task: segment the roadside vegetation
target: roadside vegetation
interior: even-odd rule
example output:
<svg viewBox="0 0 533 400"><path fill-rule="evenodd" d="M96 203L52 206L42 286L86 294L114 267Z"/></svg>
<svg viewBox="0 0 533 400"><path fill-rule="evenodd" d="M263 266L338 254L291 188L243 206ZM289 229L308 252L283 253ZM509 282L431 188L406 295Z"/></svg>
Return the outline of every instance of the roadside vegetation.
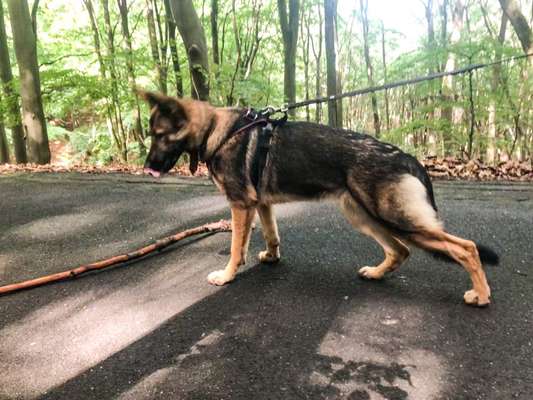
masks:
<svg viewBox="0 0 533 400"><path fill-rule="evenodd" d="M531 0L491 0L475 2L462 0L424 0L406 4L418 18L420 28L416 42L406 47L406 34L386 25L379 16L387 10L372 10L374 3L363 0L355 2L328 0L105 0L2 0L0 34L2 91L0 97L0 162L68 165L141 165L148 146L146 106L133 94L136 86L180 96L191 96L221 106L261 107L323 96L407 78L456 69L469 64L499 60L519 54L533 53L532 12ZM458 75L320 105L300 108L290 117L365 131L398 145L421 159L429 157L435 163L476 160L479 165L518 168L530 174L533 142L533 57Z"/></svg>

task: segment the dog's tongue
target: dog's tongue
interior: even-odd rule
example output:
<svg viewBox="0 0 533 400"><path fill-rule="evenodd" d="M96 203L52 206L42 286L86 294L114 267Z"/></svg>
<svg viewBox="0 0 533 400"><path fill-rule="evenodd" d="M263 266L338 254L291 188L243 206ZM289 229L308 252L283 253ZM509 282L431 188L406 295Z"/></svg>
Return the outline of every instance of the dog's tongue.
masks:
<svg viewBox="0 0 533 400"><path fill-rule="evenodd" d="M161 173L150 168L144 168L143 172L152 176L155 178L159 178L161 175Z"/></svg>

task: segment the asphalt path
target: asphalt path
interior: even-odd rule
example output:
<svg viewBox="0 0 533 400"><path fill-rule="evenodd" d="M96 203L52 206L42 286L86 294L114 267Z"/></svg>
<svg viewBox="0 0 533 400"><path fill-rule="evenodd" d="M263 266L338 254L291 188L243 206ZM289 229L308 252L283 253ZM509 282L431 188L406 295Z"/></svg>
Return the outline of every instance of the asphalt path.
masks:
<svg viewBox="0 0 533 400"><path fill-rule="evenodd" d="M437 204L449 231L493 247L501 256L501 265L486 268L493 295L490 307L481 310L463 305L463 292L469 288L469 278L462 269L415 250L406 265L379 283L359 280L355 268L381 262L381 249L371 240L353 231L334 203L294 203L276 206L282 243L282 261L276 266L258 264L254 255L264 248L259 223L252 236L249 260L234 282L221 288L207 285L206 274L225 265L229 254L230 234L224 233L196 237L143 260L68 281L0 297L0 399L380 399L522 399L533 399L533 185L451 182L435 183ZM226 201L206 179L165 178L159 182L143 177L61 174L24 174L0 177L0 285L55 272L137 248L167 234L230 216Z"/></svg>

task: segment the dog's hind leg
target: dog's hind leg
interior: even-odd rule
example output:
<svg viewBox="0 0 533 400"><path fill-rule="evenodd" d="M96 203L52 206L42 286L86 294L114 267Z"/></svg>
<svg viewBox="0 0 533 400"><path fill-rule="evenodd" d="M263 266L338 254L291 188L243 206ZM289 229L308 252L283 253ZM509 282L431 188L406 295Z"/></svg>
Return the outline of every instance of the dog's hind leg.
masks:
<svg viewBox="0 0 533 400"><path fill-rule="evenodd" d="M260 262L267 263L274 263L279 261L280 257L280 249L279 251L280 240L276 220L273 211L272 205L260 205L258 208L258 213L261 221L263 234L267 248L265 251L261 251L258 255Z"/></svg>
<svg viewBox="0 0 533 400"><path fill-rule="evenodd" d="M464 297L465 303L481 306L489 304L490 290L482 267L477 248L474 242L457 237L445 232L439 219L435 208L432 204L428 189L420 180L413 176L405 174L400 179L381 189L378 205L378 212L380 217L404 230L404 234L400 233L401 237L414 244L429 251L443 253L464 267L470 275L474 287L465 293Z"/></svg>
<svg viewBox="0 0 533 400"><path fill-rule="evenodd" d="M240 265L245 263L251 232L251 226L256 210L255 208L238 208L232 206L231 211L232 215L232 219L231 223L232 231L231 254L230 259L225 269L211 272L207 278L209 283L216 285L222 285L233 280Z"/></svg>
<svg viewBox="0 0 533 400"><path fill-rule="evenodd" d="M373 267L366 266L359 269L359 275L364 278L371 279L382 279L386 273L397 269L409 255L409 248L399 240L392 236L391 232L366 212L349 194L344 194L341 199L341 207L345 215L354 228L376 240L383 248L385 255L384 261L377 266Z"/></svg>
<svg viewBox="0 0 533 400"><path fill-rule="evenodd" d="M436 230L432 231L426 231L410 234L407 238L414 244L426 250L444 253L463 266L469 274L472 282L473 288L465 292L464 296L464 300L467 304L480 306L484 306L490 304L490 296L491 292L483 269L475 243L452 235L442 230Z"/></svg>

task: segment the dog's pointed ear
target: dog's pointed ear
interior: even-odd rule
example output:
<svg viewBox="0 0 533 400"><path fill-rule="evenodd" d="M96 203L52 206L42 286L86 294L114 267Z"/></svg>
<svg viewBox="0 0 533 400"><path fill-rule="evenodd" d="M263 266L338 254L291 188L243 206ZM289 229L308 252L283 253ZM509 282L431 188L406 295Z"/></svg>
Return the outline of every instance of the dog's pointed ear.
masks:
<svg viewBox="0 0 533 400"><path fill-rule="evenodd" d="M184 108L178 99L173 97L168 96L161 93L147 91L137 88L136 87L135 91L137 95L148 103L151 109L155 107L164 115L169 117L171 116L182 120L187 118Z"/></svg>
<svg viewBox="0 0 533 400"><path fill-rule="evenodd" d="M189 154L190 161L189 162L189 168L192 175L194 176L198 168L199 156L198 151L194 150L196 151L191 151Z"/></svg>

